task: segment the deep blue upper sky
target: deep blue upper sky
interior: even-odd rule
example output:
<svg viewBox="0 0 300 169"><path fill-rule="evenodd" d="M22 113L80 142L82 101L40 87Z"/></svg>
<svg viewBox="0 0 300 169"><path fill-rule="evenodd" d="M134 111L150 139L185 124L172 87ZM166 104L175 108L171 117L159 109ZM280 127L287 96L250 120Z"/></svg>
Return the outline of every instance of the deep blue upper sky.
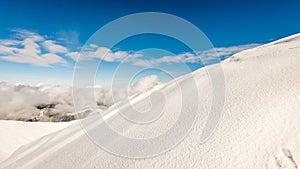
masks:
<svg viewBox="0 0 300 169"><path fill-rule="evenodd" d="M51 40L56 40L60 38L68 38L70 42L62 45L69 49L69 52L78 50L88 39L92 34L104 25L117 18L130 14L141 12L163 12L179 16L191 22L201 29L208 37L215 47L225 47L256 43L266 43L276 39L300 32L300 0L287 0L283 1L275 0L271 1L247 0L216 1L212 0L198 1L171 1L173 0L163 1L156 0L148 1L130 1L117 0L113 1L109 0L98 1L94 0L42 0L10 0L0 2L0 39L10 39L15 33L13 30L17 29L28 30L44 36ZM8 81L17 82L32 76L34 80L46 75L48 79L57 79L57 81L71 79L72 71L72 66L61 66L53 65L50 69L44 67L23 63L19 61L15 63L8 59L4 60L0 60L1 68L0 81ZM138 37L129 43L120 43L118 48L123 51L144 49L142 48L152 46L146 43L144 37ZM71 59L61 55L68 63ZM155 41L150 41L152 44L160 44ZM11 78L16 75L16 79ZM44 82L35 80L34 82ZM178 50L176 54L181 53ZM19 77L24 75L24 78ZM59 80L58 75L61 76Z"/></svg>
<svg viewBox="0 0 300 169"><path fill-rule="evenodd" d="M23 1L23 0L0 1L0 9L1 13L0 18L1 27L0 32L0 37L5 37L9 29L14 28L20 28L39 31L37 32L48 35L60 32L66 32L73 31L80 32L79 40L83 43L98 29L105 24L122 16L138 12L144 12L149 11L170 13L188 20L199 27L210 39L215 46L227 46L251 43L264 43L272 39L278 38L299 32L300 28L300 10L300 1L296 0L274 1L245 0L219 1L210 0L202 1L170 1L172 0L164 1L157 0L151 1L140 1L106 0L102 1L90 0L81 1L77 0L61 1L63 0L29 0Z"/></svg>

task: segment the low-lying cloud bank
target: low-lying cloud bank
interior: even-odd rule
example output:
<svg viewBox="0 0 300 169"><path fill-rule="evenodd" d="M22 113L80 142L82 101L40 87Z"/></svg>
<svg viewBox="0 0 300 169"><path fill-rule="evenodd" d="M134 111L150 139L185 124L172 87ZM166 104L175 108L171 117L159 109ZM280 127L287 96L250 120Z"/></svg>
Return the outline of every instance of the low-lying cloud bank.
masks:
<svg viewBox="0 0 300 169"><path fill-rule="evenodd" d="M53 116L58 113L62 114L74 112L72 101L71 88L66 86L53 86L43 85L35 86L15 84L11 84L4 82L0 82L0 108L1 106L0 115L0 119L19 120L27 120L31 119L35 117L39 117L42 119L35 119L38 120L47 121L51 119L43 119L43 114L49 113L50 108L52 113L48 116Z"/></svg>
<svg viewBox="0 0 300 169"><path fill-rule="evenodd" d="M5 82L0 82L0 119L5 120L37 121L69 121L77 118L73 104L72 87L68 86L62 86L38 85L34 86L32 85L12 84ZM110 87L100 87L94 88L97 105L97 109L104 109L123 99L125 99L134 94L142 92L151 88L156 85L161 83L159 79L156 75L150 75L152 76L145 77L136 82L133 86L120 86L112 88ZM86 115L92 110L80 111Z"/></svg>

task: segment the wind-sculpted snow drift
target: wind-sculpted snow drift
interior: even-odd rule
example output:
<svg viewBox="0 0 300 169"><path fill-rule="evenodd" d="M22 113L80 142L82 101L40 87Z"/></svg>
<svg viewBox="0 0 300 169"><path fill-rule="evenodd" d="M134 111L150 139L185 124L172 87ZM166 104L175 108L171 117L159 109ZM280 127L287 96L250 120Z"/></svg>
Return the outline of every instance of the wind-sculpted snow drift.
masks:
<svg viewBox="0 0 300 169"><path fill-rule="evenodd" d="M172 168L186 168L190 169L209 168L222 169L231 168L242 169L246 168L257 169L265 168L274 169L286 168L295 169L300 165L300 85L300 33L293 36L259 47L241 52L222 62L226 89L225 101L220 122L212 136L206 142L201 144L201 133L209 111L212 99L211 86L209 76L204 67L192 73L195 80L201 96L198 102L189 99L188 104L198 104L202 106L202 111L198 115L190 131L184 140L169 151L150 158L126 158L109 153L95 144L95 140L91 140L78 123L68 128L33 142L19 149L7 160L0 164L0 168L9 169L25 168L29 169L51 169L55 168L86 169L100 168L129 169L147 168L151 169ZM117 115L112 118L107 118L105 122L112 125L120 134L130 137L137 137L141 139L159 134L177 119L172 113L179 107L174 104L166 107L166 114L161 116L162 120L158 120L148 128L139 124L131 125L120 123L121 115ZM165 97L172 101L178 99L178 91L172 88L177 85L171 82L160 89L160 91L172 90ZM143 97L135 97L134 105L143 101ZM108 140L112 146L119 144L119 140ZM114 111L113 106L104 112L108 115ZM186 85L183 92L189 92L188 83ZM214 69L216 65L210 65L207 69ZM187 79L192 76L188 75L180 79ZM138 147L143 152L146 147ZM93 123L93 116L88 117ZM157 104L151 104L153 109ZM186 109L181 111L190 111Z"/></svg>
<svg viewBox="0 0 300 169"><path fill-rule="evenodd" d="M31 123L9 120L0 120L0 138L1 142L0 147L0 163L10 156L12 153L22 146L22 145L27 144L41 137L60 130L69 126L75 123L77 121L69 122L54 123L48 122L41 122Z"/></svg>

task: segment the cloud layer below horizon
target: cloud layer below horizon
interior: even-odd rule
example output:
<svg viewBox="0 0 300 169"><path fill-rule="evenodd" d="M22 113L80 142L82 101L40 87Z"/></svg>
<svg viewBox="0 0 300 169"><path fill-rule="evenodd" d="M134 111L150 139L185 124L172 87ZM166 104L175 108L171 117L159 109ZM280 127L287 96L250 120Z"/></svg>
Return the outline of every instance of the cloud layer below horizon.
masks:
<svg viewBox="0 0 300 169"><path fill-rule="evenodd" d="M51 113L64 115L65 114L71 114L75 113L74 105L73 104L72 87L68 86L54 85L55 86L47 85L31 85L13 84L5 82L0 82L0 108L1 106L0 115L0 119L11 120L24 120L31 119L34 117L39 117L42 110L36 108L41 105L46 105L53 104L56 106L51 109ZM132 95L140 93L148 90L157 85L161 83L160 79L155 75L151 75L141 79L131 86L124 86L104 87L97 87L88 89L94 91L95 99L97 100L93 100L93 105L86 105L84 106L90 110L97 109L104 109L109 107L115 103L119 101L127 98ZM87 89L81 89L83 92Z"/></svg>

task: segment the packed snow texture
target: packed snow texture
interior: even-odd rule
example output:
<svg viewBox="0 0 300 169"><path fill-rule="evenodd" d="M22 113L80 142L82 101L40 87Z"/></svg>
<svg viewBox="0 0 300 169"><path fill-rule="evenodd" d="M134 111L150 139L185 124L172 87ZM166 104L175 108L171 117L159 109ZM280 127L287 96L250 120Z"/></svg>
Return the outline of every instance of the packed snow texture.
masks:
<svg viewBox="0 0 300 169"><path fill-rule="evenodd" d="M70 127L64 130L49 135L24 146L16 151L8 160L0 164L0 168L7 169L16 169L20 168L41 169L66 168L79 169L83 168L88 169L99 168L130 169L147 168L151 169L174 168L203 169L207 168L222 169L228 168L245 169L281 169L285 168L294 169L298 168L300 164L300 71L300 33L272 43L238 53L221 63L225 78L226 95L221 120L214 133L205 143L200 144L200 136L211 105L212 97L210 78L205 69L215 70L216 65L209 66L198 70L193 73L195 79L201 95L199 102L191 100L187 104L198 104L202 106L202 110L199 114L190 132L183 141L168 152L149 158L135 159L116 156L105 151L96 145L91 140L84 132L79 124ZM174 118L172 114L177 108L178 93L173 81L164 86L161 91L170 90L166 96L166 103L164 119L156 121L149 129L142 127L120 123L121 115L106 120L107 123L119 125L117 129L123 129L123 135L147 137L161 131L168 124L172 125ZM176 80L183 81L187 80L192 76L188 75ZM182 92L190 92L188 82ZM118 144L118 140L111 140L113 146ZM106 114L113 112L113 108L108 108ZM144 151L142 146L139 151ZM137 104L143 100L133 103Z"/></svg>
<svg viewBox="0 0 300 169"><path fill-rule="evenodd" d="M21 146L31 142L39 138L67 127L74 123L75 121L74 122L54 123L43 122L31 123L14 121L10 121L0 120L0 163L10 156L10 155L15 151Z"/></svg>
<svg viewBox="0 0 300 169"><path fill-rule="evenodd" d="M72 117L74 110L72 94L72 88L68 86L32 85L12 84L4 82L0 82L0 119L5 120L19 120L23 121L27 120L42 121L65 121L74 120L75 117ZM160 83L159 78L155 75L150 75L149 77L145 77L138 81L132 86L128 87L127 86L109 87L94 87L96 101L100 109L104 109L125 98L135 93L144 91Z"/></svg>

